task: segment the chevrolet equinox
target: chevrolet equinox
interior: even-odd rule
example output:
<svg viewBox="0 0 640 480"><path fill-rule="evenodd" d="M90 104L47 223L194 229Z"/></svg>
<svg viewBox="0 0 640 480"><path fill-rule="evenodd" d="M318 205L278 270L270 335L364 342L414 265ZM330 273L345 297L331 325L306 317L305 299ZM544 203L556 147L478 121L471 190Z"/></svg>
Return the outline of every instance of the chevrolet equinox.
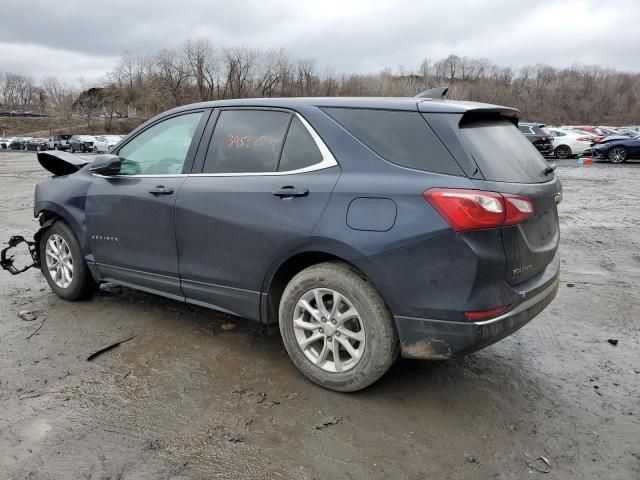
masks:
<svg viewBox="0 0 640 480"><path fill-rule="evenodd" d="M380 379L397 357L443 359L481 349L516 331L544 309L556 295L559 279L557 202L562 198L560 181L536 149L518 130L518 111L503 106L425 98L288 98L220 101L183 106L161 114L134 130L109 153L89 160L64 152L40 152L38 161L55 175L36 186L34 214L41 220L34 255L54 293L70 301L89 296L99 282L111 282L265 323L278 323L285 347L297 369L317 384L337 391L356 391Z"/></svg>

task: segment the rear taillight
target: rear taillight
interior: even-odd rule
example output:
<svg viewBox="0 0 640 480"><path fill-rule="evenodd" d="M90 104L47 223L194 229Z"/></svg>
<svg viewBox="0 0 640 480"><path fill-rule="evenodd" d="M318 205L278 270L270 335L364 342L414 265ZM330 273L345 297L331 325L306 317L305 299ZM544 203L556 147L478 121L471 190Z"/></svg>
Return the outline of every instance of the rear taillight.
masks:
<svg viewBox="0 0 640 480"><path fill-rule="evenodd" d="M464 315L467 319L476 321L480 320L484 320L496 317L504 313L508 310L509 306L506 305L483 311L477 311L465 312Z"/></svg>
<svg viewBox="0 0 640 480"><path fill-rule="evenodd" d="M600 143L602 140L602 138L598 137L596 137L592 139L592 142L595 143Z"/></svg>
<svg viewBox="0 0 640 480"><path fill-rule="evenodd" d="M463 231L498 227L518 224L534 216L536 211L533 201L527 197L516 195L476 190L434 188L424 192L423 197L447 222L456 231Z"/></svg>
<svg viewBox="0 0 640 480"><path fill-rule="evenodd" d="M591 141L591 138L590 137L582 136L584 137L580 137L575 140L579 141Z"/></svg>
<svg viewBox="0 0 640 480"><path fill-rule="evenodd" d="M536 140L541 141L547 141L548 139L548 137L544 136L538 136L537 135Z"/></svg>

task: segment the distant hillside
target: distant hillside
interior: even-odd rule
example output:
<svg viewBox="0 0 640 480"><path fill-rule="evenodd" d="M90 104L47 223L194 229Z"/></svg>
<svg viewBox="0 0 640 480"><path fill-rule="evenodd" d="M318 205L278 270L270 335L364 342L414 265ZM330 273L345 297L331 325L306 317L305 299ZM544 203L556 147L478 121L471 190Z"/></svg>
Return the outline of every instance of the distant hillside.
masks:
<svg viewBox="0 0 640 480"><path fill-rule="evenodd" d="M119 119L113 118L110 130L106 126L105 118L93 118L88 121L85 117L46 117L42 118L24 117L0 117L0 136L12 137L19 136L47 137L55 133L84 134L99 134L103 133L122 134L126 134L145 121L147 119L129 119L127 118Z"/></svg>

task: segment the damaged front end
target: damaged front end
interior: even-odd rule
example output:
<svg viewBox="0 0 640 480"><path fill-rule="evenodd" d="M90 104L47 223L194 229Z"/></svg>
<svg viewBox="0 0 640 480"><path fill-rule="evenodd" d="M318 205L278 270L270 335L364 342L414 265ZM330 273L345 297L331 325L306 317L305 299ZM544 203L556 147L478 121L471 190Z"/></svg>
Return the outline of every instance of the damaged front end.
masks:
<svg viewBox="0 0 640 480"><path fill-rule="evenodd" d="M8 246L0 251L0 267L4 270L8 271L10 274L15 275L22 273L32 268L41 269L40 248L40 240L44 230L53 224L54 219L47 219L41 215L40 218L40 224L41 226L35 234L32 241L27 239L20 235L15 235L11 236L8 242ZM16 248L23 243L26 244L32 263L21 267L15 267L15 256L9 255L9 251Z"/></svg>
<svg viewBox="0 0 640 480"><path fill-rule="evenodd" d="M30 241L19 235L14 235L9 239L8 246L0 251L0 267L13 275L17 275L26 271L33 267L40 269L40 258L38 245L38 241L34 238L34 241ZM18 247L22 243L26 244L33 263L20 268L16 267L14 263L14 256L9 256L8 253L11 249Z"/></svg>
<svg viewBox="0 0 640 480"><path fill-rule="evenodd" d="M33 240L28 240L20 235L15 235L11 236L8 242L8 246L0 251L0 267L13 275L22 273L32 268L41 268L39 241L43 231L53 223L53 219L40 215L40 228L35 234ZM88 160L68 153L63 151L46 151L38 153L37 157L41 166L53 174L53 177L59 177L73 174L91 162ZM15 265L16 258L9 252L23 244L26 244L32 263L21 267Z"/></svg>

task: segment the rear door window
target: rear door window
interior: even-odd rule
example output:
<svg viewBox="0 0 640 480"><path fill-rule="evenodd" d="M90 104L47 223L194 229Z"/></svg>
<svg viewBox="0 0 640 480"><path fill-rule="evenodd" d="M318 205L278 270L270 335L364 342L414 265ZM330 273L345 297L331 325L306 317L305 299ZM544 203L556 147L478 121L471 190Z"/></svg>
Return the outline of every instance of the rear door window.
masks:
<svg viewBox="0 0 640 480"><path fill-rule="evenodd" d="M478 120L460 124L460 135L467 149L472 156L486 180L502 182L527 183L539 183L553 179L544 172L548 165L532 143L524 136L520 132L514 124L507 120Z"/></svg>
<svg viewBox="0 0 640 480"><path fill-rule="evenodd" d="M288 171L295 170L311 166L320 163L323 159L322 154L308 130L297 117L294 117L288 130L284 146L278 167L278 171Z"/></svg>
<svg viewBox="0 0 640 480"><path fill-rule="evenodd" d="M248 173L275 172L282 148L283 141L291 118L291 114L279 111L255 110L225 110L220 113L206 156L203 173Z"/></svg>
<svg viewBox="0 0 640 480"><path fill-rule="evenodd" d="M462 170L423 118L418 112L339 108L325 108L324 111L328 114L359 140L384 159L401 166L432 172L457 175L463 175Z"/></svg>

